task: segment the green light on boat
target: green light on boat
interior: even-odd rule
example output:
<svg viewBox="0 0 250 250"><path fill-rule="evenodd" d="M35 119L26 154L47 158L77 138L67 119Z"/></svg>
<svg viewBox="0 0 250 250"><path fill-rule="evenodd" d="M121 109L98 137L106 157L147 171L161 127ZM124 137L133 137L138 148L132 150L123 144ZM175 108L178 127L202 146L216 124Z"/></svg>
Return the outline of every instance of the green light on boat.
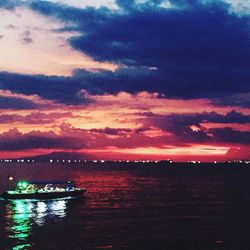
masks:
<svg viewBox="0 0 250 250"><path fill-rule="evenodd" d="M29 185L28 182L24 181L19 181L21 182L17 182L19 183L17 184L20 189L26 189L28 186Z"/></svg>

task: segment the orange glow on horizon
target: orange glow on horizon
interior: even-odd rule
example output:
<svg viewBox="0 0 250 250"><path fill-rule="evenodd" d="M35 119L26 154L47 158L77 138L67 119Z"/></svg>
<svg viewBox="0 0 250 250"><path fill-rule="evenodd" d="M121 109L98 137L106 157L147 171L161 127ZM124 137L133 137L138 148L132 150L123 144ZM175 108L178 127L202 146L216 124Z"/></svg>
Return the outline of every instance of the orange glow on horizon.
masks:
<svg viewBox="0 0 250 250"><path fill-rule="evenodd" d="M145 148L141 147L142 148L121 149L112 148L104 149L97 149L93 151L96 152L110 152L128 154L138 154L143 155L141 154L148 155L158 155L173 156L186 155L190 155L197 156L195 155L214 156L221 156L226 155L226 154L229 149L229 147L218 146L208 145L190 145L192 146L177 147L161 148L149 147Z"/></svg>

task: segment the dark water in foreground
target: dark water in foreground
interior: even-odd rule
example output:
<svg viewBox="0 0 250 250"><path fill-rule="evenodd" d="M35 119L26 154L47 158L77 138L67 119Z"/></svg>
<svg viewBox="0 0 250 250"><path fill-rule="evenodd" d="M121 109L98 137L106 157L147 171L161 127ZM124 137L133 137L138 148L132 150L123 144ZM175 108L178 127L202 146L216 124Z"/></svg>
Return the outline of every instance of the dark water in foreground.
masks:
<svg viewBox="0 0 250 250"><path fill-rule="evenodd" d="M243 166L235 168L221 167L211 168L200 166L195 168L187 167L162 168L135 166L122 166L110 167L106 166L86 167L82 165L72 164L58 165L39 163L26 165L0 164L0 192L8 188L7 177L10 173L19 179L35 180L69 179L73 180L81 187L85 187L88 191L85 199L69 200L33 201L24 200L12 201L0 200L0 249L76 249L157 249L182 250L186 249L199 250L209 250L226 249L235 250L250 250L250 167Z"/></svg>

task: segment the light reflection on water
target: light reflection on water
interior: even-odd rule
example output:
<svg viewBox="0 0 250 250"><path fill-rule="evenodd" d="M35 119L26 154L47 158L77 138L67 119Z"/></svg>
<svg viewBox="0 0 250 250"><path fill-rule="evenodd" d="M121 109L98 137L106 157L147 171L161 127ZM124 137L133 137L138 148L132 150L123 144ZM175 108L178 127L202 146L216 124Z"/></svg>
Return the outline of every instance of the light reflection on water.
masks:
<svg viewBox="0 0 250 250"><path fill-rule="evenodd" d="M5 229L7 234L7 238L15 240L16 244L11 248L14 250L24 249L28 249L31 247L30 238L32 231L32 226L44 226L47 220L51 220L52 217L56 217L58 219L66 217L67 213L67 204L68 202L65 198L60 200L37 201L31 200L16 200L8 201L6 208L6 224Z"/></svg>

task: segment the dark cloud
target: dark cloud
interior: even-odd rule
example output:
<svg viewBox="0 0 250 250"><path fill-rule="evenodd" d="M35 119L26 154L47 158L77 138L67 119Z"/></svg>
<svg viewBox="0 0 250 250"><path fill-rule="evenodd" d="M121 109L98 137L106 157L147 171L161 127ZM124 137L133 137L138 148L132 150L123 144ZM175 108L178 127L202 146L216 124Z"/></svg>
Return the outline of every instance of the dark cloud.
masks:
<svg viewBox="0 0 250 250"><path fill-rule="evenodd" d="M188 114L183 114L159 115L149 112L141 113L137 113L143 117L138 119L138 120L143 123L145 127L151 127L149 126L157 127L164 131L171 133L173 135L174 141L182 143L194 143L201 142L206 143L230 143L249 143L249 132L245 132L234 130L230 128L225 127L224 129L219 128L207 129L202 126L202 123L224 123L222 124L232 123L245 124L250 122L250 115L244 115L241 113L234 110L225 115L221 115L214 112L208 112ZM192 125L197 128L196 130L192 129Z"/></svg>
<svg viewBox="0 0 250 250"><path fill-rule="evenodd" d="M0 35L0 40L4 38L4 35Z"/></svg>
<svg viewBox="0 0 250 250"><path fill-rule="evenodd" d="M86 104L91 101L87 96L82 94L84 90L92 94L106 94L104 93L116 94L122 91L130 93L139 93L140 91L157 92L159 93L159 98L172 97L191 98L198 98L207 97L207 93L209 92L210 85L203 86L203 88L195 89L188 85L179 87L172 82L168 87L168 94L164 94L166 90L164 84L160 84L165 79L163 74L159 75L160 73L155 70L150 70L149 68L143 67L138 68L134 67L126 68L123 67L114 72L102 70L94 73L83 70L76 70L73 77L42 76L36 75L37 76L6 73L0 73L0 89L10 90L13 92L31 95L32 94L36 94L44 98L67 104ZM249 107L249 103L248 99L228 98L228 92L233 92L237 93L239 89L238 89L237 83L234 88L225 89L224 93L226 97L223 97L223 93L219 94L217 92L213 95L218 97L212 102L217 105L225 105ZM218 84L216 88L221 88ZM156 78L160 78L157 82Z"/></svg>
<svg viewBox="0 0 250 250"><path fill-rule="evenodd" d="M64 122L60 125L61 135L65 137L70 137L74 136L74 138L80 139L86 142L85 148L104 148L108 147L125 148L130 148L145 147L149 146L154 147L165 147L165 143L167 139L166 136L159 136L151 137L141 133L143 131L138 131L138 129L133 130L129 128L115 128L93 129L88 130L76 128L73 127L69 124ZM141 129L145 130L144 128ZM109 136L112 135L112 137Z"/></svg>
<svg viewBox="0 0 250 250"><path fill-rule="evenodd" d="M67 123L64 123L59 126L60 130L60 133L49 132L33 131L26 133L21 133L16 129L12 129L7 132L0 134L0 151L9 151L44 148L45 149L64 149L71 150L103 148L109 147L124 148L131 148L151 146L161 147L165 147L165 142L166 138L157 136L153 138L129 129L115 129L107 128L103 130L99 129L94 129L88 130L76 128ZM110 135L116 135L116 138L110 138Z"/></svg>
<svg viewBox="0 0 250 250"><path fill-rule="evenodd" d="M239 106L249 108L250 106L250 93L248 92L249 93L244 93L232 95L222 97L218 98L214 98L211 100L213 104L223 106Z"/></svg>
<svg viewBox="0 0 250 250"><path fill-rule="evenodd" d="M35 109L39 107L39 105L38 105L32 101L22 98L17 97L1 96L0 97L0 109L14 109L18 110L27 109ZM0 85L1 87L1 82Z"/></svg>
<svg viewBox="0 0 250 250"><path fill-rule="evenodd" d="M40 96L45 99L50 99L59 102L67 104L80 104L87 103L91 100L86 99L81 90L85 85L77 81L77 79L72 78L51 76L33 75L12 74L3 71L0 75L0 88L6 90L11 90L12 92L25 94L27 95L31 95L35 94Z"/></svg>
<svg viewBox="0 0 250 250"><path fill-rule="evenodd" d="M80 50L100 61L111 61L121 66L115 72L103 70L89 72L81 69L75 70L73 77L56 77L13 75L4 73L0 74L0 87L22 93L37 94L45 98L68 104L75 104L86 103L86 99L78 94L83 88L92 94L110 93L115 94L124 91L131 93L136 93L141 91L156 92L162 97L187 99L194 98L215 98L214 101L222 105L228 101L218 101L238 93L250 92L250 66L249 16L239 16L229 11L229 5L222 1L189 1L185 0L177 1L171 1L174 8L163 8L159 6L162 1L147 1L143 4L136 4L134 0L117 2L121 9L117 11L101 8L97 9L89 7L80 9L46 1L32 1L28 3L29 7L45 15L52 16L64 21L67 25L56 32L71 31L77 31L80 35L72 38L69 42L75 49ZM248 106L250 102L246 101L239 104L241 106ZM31 38L29 33L26 37Z"/></svg>
<svg viewBox="0 0 250 250"><path fill-rule="evenodd" d="M205 133L207 132L200 129L197 131L193 131L191 128L192 125L194 125L200 128L201 128L200 123L201 119L200 118L196 116L191 114L185 115L186 114L180 115L176 114L164 116L162 115L157 115L150 113L146 113L144 118L138 120L143 123L145 127L149 127L151 126L159 128L162 130L172 134L174 141L178 141L179 143L183 143L202 142L207 141L211 138ZM143 112L142 115L144 115Z"/></svg>
<svg viewBox="0 0 250 250"><path fill-rule="evenodd" d="M23 117L19 115L11 114L13 115L4 114L2 115L0 115L0 124L2 124L13 123L23 121Z"/></svg>
<svg viewBox="0 0 250 250"><path fill-rule="evenodd" d="M214 140L218 141L219 142L233 143L238 144L250 144L250 132L248 131L238 131L231 128L226 127L224 128L218 128L210 129L209 132L213 134Z"/></svg>
<svg viewBox="0 0 250 250"><path fill-rule="evenodd" d="M16 129L12 129L7 132L0 134L0 151L11 151L29 149L45 148L48 149L54 148L63 149L77 149L84 148L86 144L84 141L73 137L69 137L61 135L58 135L53 132L48 132L32 131L25 134L21 133Z"/></svg>
<svg viewBox="0 0 250 250"><path fill-rule="evenodd" d="M199 126L201 122L202 123L208 123L206 122L213 123L234 123L243 124L250 123L250 115L245 115L235 110L233 110L224 115L213 112L191 113L163 115L161 115L155 114L151 112L147 112L135 113L138 115L143 117L138 119L140 120L146 119L146 121L153 122L154 126L156 124L162 124L161 128L164 129L164 125L173 123L173 127L176 127L177 123L181 124L183 126L187 126L194 125Z"/></svg>
<svg viewBox="0 0 250 250"><path fill-rule="evenodd" d="M18 27L12 24L10 24L5 27L8 29L12 29L13 30L18 29Z"/></svg>
<svg viewBox="0 0 250 250"><path fill-rule="evenodd" d="M240 112L235 111L237 110L231 110L233 111L229 112L225 115L220 115L215 112L207 113L203 114L203 119L205 122L222 123L237 123L241 124L250 123L250 115L245 115Z"/></svg>
<svg viewBox="0 0 250 250"><path fill-rule="evenodd" d="M57 112L47 113L37 112L26 115L8 114L4 114L0 115L0 124L18 123L31 124L50 124L57 121L62 118L69 118L78 117L71 114L73 113L67 112L61 113Z"/></svg>
<svg viewBox="0 0 250 250"><path fill-rule="evenodd" d="M77 25L66 27L66 29L82 32L84 35L72 38L70 42L73 47L86 53L100 61L110 61L129 66L125 69L121 69L114 73L105 71L90 74L84 71L81 75L82 79L101 91L117 92L125 90L132 93L144 90L160 93L172 97L192 98L222 96L235 93L243 93L250 90L249 80L250 76L249 45L249 17L245 16L241 17L229 11L229 5L221 1L209 1L205 5L203 1L172 1L175 7L166 9L159 6L160 1L155 1L151 5L148 1L144 4L135 4L135 1L117 1L118 5L125 11L112 11L105 8L97 9L93 8L77 9L45 2L35 2L30 6L35 10L47 15L52 15L65 21L73 21ZM151 71L152 66L157 70Z"/></svg>
<svg viewBox="0 0 250 250"><path fill-rule="evenodd" d="M126 134L130 133L131 131L132 133L132 130L127 128L111 128L107 127L103 129L91 129L89 130L93 133L98 133L110 135L120 135L125 133Z"/></svg>
<svg viewBox="0 0 250 250"><path fill-rule="evenodd" d="M20 37L23 44L28 44L33 43L33 40L31 36L31 32L27 30L21 34Z"/></svg>
<svg viewBox="0 0 250 250"><path fill-rule="evenodd" d="M250 141L250 132L245 132L234 130L230 128L224 128L204 130L194 131L187 127L182 128L180 131L172 129L172 134L149 136L143 132L150 131L150 128L140 128L141 131L128 129L115 129L107 128L102 130L100 129L92 129L90 130L75 128L69 124L64 123L59 126L61 132L57 133L51 131L49 132L33 131L26 133L21 133L16 129L12 129L7 132L0 134L0 151L10 151L30 149L62 149L69 150L92 149L105 149L109 148L126 149L124 148L131 149L141 147L156 147L165 149L173 146L184 147L198 142L211 144L236 145L243 144L248 145ZM111 138L110 135L116 136ZM152 133L154 130L152 127Z"/></svg>
<svg viewBox="0 0 250 250"><path fill-rule="evenodd" d="M0 8L13 9L18 6L20 6L23 2L20 0L1 0L0 3Z"/></svg>
<svg viewBox="0 0 250 250"><path fill-rule="evenodd" d="M158 93L158 98L179 98L184 99L209 98L214 105L250 107L249 97L250 89L250 63L249 16L232 12L229 5L221 0L170 0L172 8L161 8L162 0L153 0L139 4L134 0L116 0L119 10L111 10L105 7L99 8L88 7L80 9L61 4L43 1L2 0L0 4L0 8L13 9L17 6L24 5L44 15L51 16L63 21L66 26L54 31L59 33L67 31L76 31L78 35L69 40L69 44L75 49L83 52L98 61L115 63L119 66L115 72L104 70L87 71L83 69L75 69L71 77L14 74L0 71L0 88L15 93L21 93L25 95L37 95L44 99L71 105L87 104L93 100L88 99L88 94L116 94L122 91L134 94L143 91ZM213 145L223 144L232 146L241 144L250 145L250 132L229 128L230 123L245 124L250 123L250 116L233 110L224 115L213 112L161 115L148 112L138 114L138 123L143 125L138 129L122 128L95 128L87 130L73 127L65 122L57 127L57 133L36 131L21 133L16 129L0 134L0 150L48 149L73 150L103 148L121 148L153 147L164 148L174 146L187 146L198 143ZM55 122L63 118L74 117L71 113L49 113L34 112L28 115L8 114L0 115L0 123L45 124ZM0 109L41 109L41 105L27 99L3 94L0 98ZM27 30L19 36L21 41L27 45L33 42L31 32ZM206 129L204 123L220 123L227 127ZM6 29L17 29L11 23ZM234 154L233 148L228 154Z"/></svg>

